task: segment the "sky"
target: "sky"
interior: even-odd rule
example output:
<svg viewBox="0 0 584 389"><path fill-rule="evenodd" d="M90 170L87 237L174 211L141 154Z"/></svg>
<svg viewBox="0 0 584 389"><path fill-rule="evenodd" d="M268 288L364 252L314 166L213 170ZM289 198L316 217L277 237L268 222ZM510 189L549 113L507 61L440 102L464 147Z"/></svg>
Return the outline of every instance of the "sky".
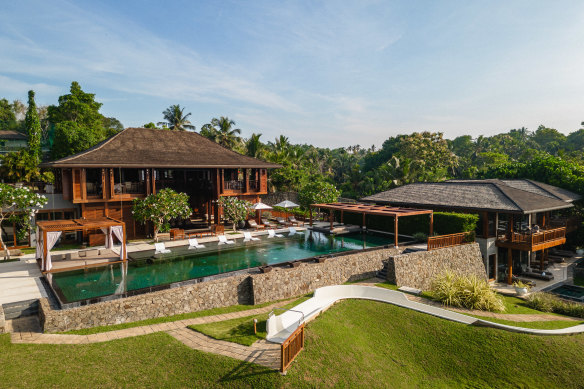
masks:
<svg viewBox="0 0 584 389"><path fill-rule="evenodd" d="M38 105L56 104L60 95L67 94L72 81L78 81L85 92L93 93L102 104L101 114L119 119L127 128L163 120L162 111L172 104L181 104L198 130L213 117L226 116L234 120L244 137L261 132L264 143L284 133L292 142L327 147L380 145L388 137L416 131L441 131L450 139L463 134L491 135L522 127L534 131L541 123L567 134L579 129L584 116L584 1L423 1L187 1L125 0L121 1L3 0L0 15L0 98L26 100L28 89L34 89Z"/></svg>

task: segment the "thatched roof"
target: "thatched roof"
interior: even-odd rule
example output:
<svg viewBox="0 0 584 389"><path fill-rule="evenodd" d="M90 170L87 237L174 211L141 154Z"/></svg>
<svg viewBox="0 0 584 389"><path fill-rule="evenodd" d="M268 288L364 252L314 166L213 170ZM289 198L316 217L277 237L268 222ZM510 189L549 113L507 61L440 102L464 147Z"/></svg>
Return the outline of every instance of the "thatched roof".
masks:
<svg viewBox="0 0 584 389"><path fill-rule="evenodd" d="M28 139L26 135L22 133L16 131L10 130L0 130L0 139L9 140L24 140L26 141Z"/></svg>
<svg viewBox="0 0 584 389"><path fill-rule="evenodd" d="M275 164L261 161L232 151L194 132L139 128L128 128L123 131L87 150L77 154L54 161L43 164L44 167L140 167L163 168L277 168L282 166Z"/></svg>
<svg viewBox="0 0 584 389"><path fill-rule="evenodd" d="M580 199L579 195L563 189L529 180L453 180L439 183L416 183L403 186L363 198L363 201L383 204L461 210L487 211L524 214L554 210L572 207L571 201Z"/></svg>

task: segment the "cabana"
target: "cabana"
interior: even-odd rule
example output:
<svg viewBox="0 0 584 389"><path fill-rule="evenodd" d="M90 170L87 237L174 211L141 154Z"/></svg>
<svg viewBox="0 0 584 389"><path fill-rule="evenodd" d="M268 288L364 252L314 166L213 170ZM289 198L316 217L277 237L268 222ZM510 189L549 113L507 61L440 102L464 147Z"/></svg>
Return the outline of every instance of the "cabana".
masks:
<svg viewBox="0 0 584 389"><path fill-rule="evenodd" d="M394 246L398 247L398 217L412 216L426 214L430 215L430 225L429 236L432 236L433 232L433 211L431 210L408 208L389 207L385 206L368 204L336 202L338 203L314 204L310 205L310 225L312 226L313 222L312 217L312 208L330 209L330 227L332 232L334 222L333 211L340 211L340 220L342 224L344 212L362 214L363 216L363 227L366 228L366 215L377 215L393 217L394 219L394 236L395 242Z"/></svg>
<svg viewBox="0 0 584 389"><path fill-rule="evenodd" d="M105 248L113 248L113 235L121 242L119 256L121 261L127 261L126 240L126 230L125 223L109 217L103 217L105 218L87 219L59 220L45 221L38 221L36 234L37 238L36 258L41 260L41 270L48 273L52 267L50 250L53 248L63 231L83 231L93 229L99 229L106 235L105 244Z"/></svg>

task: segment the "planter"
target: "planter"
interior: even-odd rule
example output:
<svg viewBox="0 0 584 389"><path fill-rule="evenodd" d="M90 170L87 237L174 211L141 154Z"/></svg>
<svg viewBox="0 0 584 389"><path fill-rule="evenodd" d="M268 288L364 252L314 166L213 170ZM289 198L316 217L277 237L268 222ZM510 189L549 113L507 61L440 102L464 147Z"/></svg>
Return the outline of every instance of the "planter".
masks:
<svg viewBox="0 0 584 389"><path fill-rule="evenodd" d="M584 249L578 249L577 248L576 253L581 256L582 255L584 255Z"/></svg>
<svg viewBox="0 0 584 389"><path fill-rule="evenodd" d="M517 296L525 296L528 292L528 288L523 288L515 287L515 289Z"/></svg>

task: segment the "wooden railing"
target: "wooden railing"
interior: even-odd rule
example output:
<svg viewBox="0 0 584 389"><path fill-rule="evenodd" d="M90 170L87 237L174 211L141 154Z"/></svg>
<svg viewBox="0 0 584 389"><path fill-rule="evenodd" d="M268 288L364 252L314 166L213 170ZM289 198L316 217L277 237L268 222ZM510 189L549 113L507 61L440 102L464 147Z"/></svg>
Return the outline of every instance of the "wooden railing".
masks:
<svg viewBox="0 0 584 389"><path fill-rule="evenodd" d="M521 233L513 232L508 240L512 243L518 243L527 244L532 246L555 240L564 239L566 234L566 227L557 228L545 230L535 233Z"/></svg>
<svg viewBox="0 0 584 389"><path fill-rule="evenodd" d="M301 324L288 338L281 346L281 372L284 373L288 368L298 354L303 350L304 346L304 324Z"/></svg>
<svg viewBox="0 0 584 389"><path fill-rule="evenodd" d="M461 245L473 242L472 236L472 232L464 232L460 233L445 235L433 236L428 238L427 250L430 251L430 250Z"/></svg>
<svg viewBox="0 0 584 389"><path fill-rule="evenodd" d="M231 190L240 191L244 189L245 182L242 180L230 180L228 181L224 181L224 188L227 190Z"/></svg>

